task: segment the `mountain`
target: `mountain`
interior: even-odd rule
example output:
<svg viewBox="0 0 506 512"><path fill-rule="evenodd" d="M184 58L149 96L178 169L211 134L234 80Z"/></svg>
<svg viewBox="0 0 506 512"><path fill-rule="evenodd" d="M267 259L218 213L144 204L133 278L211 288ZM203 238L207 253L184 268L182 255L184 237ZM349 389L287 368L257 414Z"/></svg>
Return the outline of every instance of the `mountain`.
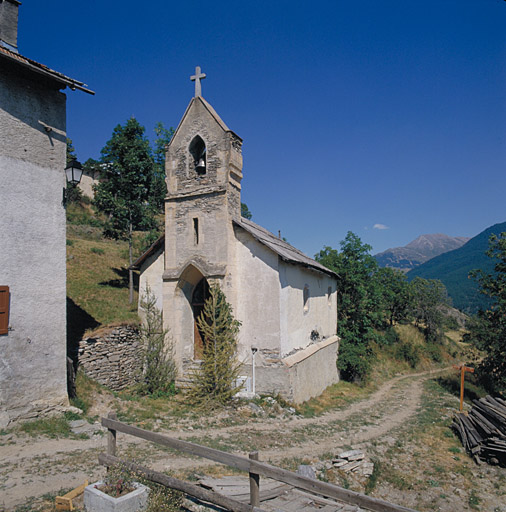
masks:
<svg viewBox="0 0 506 512"><path fill-rule="evenodd" d="M474 269L481 269L487 273L492 273L495 262L485 254L488 248L488 241L491 234L499 234L506 231L506 222L490 227L471 239L460 248L440 255L415 268L407 273L407 278L411 280L416 277L421 277L425 279L440 279L446 287L449 295L452 299L454 307L468 313L474 313L480 308L486 308L489 303L487 298L478 292L478 283L473 279L468 278L469 272Z"/></svg>
<svg viewBox="0 0 506 512"><path fill-rule="evenodd" d="M444 234L428 234L420 236L405 246L389 249L374 256L378 263L382 267L392 267L406 272L424 263L434 257L460 247L470 240L466 237L451 237Z"/></svg>

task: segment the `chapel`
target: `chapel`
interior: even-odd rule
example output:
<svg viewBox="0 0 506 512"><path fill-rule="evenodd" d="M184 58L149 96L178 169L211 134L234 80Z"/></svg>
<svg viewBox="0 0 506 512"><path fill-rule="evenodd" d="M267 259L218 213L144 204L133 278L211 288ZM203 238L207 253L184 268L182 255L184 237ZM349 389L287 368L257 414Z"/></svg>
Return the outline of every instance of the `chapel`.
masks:
<svg viewBox="0 0 506 512"><path fill-rule="evenodd" d="M288 400L299 403L319 394L328 386L339 380L336 364L339 339L336 334L337 322L337 277L335 273L252 221L241 217L242 139L227 126L214 109L202 96L200 80L206 77L198 66L192 79L195 83L195 95L190 102L167 148L166 163L165 234L133 264L140 271L139 296L143 296L148 286L157 299L157 303L174 344L174 354L180 375L184 378L201 358L204 343L196 323L212 284L218 283L232 306L234 315L241 323L238 347L238 358L243 364L241 372L246 388L257 393L279 394Z"/></svg>

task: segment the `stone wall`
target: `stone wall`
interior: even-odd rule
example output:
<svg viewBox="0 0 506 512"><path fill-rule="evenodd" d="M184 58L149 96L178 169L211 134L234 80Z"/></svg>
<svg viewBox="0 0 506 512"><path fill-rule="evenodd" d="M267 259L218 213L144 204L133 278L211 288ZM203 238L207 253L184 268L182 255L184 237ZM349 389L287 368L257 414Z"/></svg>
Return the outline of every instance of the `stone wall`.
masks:
<svg viewBox="0 0 506 512"><path fill-rule="evenodd" d="M138 337L139 332L137 328L130 326L119 326L105 332L101 332L96 336L87 337L79 342L78 363L88 376L110 389L118 391L134 384L136 376L141 371L142 358L140 354L141 346Z"/></svg>

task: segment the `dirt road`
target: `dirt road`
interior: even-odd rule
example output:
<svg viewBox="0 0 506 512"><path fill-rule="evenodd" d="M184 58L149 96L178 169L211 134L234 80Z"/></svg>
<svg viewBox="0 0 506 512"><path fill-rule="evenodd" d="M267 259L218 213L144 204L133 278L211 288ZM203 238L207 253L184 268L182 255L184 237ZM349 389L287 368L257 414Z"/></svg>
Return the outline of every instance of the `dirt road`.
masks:
<svg viewBox="0 0 506 512"><path fill-rule="evenodd" d="M165 432L170 435L243 453L256 449L260 450L261 458L275 463L288 458L315 458L326 453L335 453L341 448L359 444L386 436L395 436L395 430L418 413L422 393L423 381L435 375L433 371L394 378L385 384L368 398L352 404L346 408L330 412L315 418L292 417L255 419L244 424L203 430L186 426ZM91 481L103 475L103 469L97 463L97 454L105 448L106 439L102 436L95 436L91 439L82 440L35 438L11 434L7 439L1 439L0 454L0 510L14 510L16 506L25 503L27 497L40 495L76 486L87 478ZM208 465L209 461L196 460L159 450L146 442L126 436L119 436L118 443L122 454L133 456L138 460L148 460L154 469L170 469L175 470Z"/></svg>

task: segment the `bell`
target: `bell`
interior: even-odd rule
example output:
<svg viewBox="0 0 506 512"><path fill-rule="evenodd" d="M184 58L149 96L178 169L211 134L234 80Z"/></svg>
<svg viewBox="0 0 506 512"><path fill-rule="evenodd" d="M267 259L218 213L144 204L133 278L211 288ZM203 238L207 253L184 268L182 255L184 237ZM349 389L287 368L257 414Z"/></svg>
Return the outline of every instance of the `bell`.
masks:
<svg viewBox="0 0 506 512"><path fill-rule="evenodd" d="M205 173L206 169L206 164L204 159L202 158L200 158L198 162L196 167L196 171L199 173Z"/></svg>

